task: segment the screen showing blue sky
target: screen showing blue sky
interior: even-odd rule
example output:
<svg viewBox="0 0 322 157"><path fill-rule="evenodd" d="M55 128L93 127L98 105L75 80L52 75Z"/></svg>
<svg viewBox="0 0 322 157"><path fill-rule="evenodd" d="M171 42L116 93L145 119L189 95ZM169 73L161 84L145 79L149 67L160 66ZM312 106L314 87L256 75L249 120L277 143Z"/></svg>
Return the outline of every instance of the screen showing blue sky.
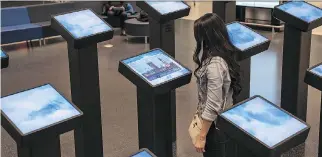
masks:
<svg viewBox="0 0 322 157"><path fill-rule="evenodd" d="M309 23L317 19L322 17L322 9L315 7L302 1L292 1L294 2L289 2L279 6L278 8L283 11L288 13Z"/></svg>
<svg viewBox="0 0 322 157"><path fill-rule="evenodd" d="M227 25L227 28L229 35L231 41L234 45L236 47L242 51L254 46L265 42L269 40L268 39L255 32L239 23L235 22Z"/></svg>
<svg viewBox="0 0 322 157"><path fill-rule="evenodd" d="M1 53L1 58L7 57L5 53L1 50L0 49Z"/></svg>
<svg viewBox="0 0 322 157"><path fill-rule="evenodd" d="M189 70L183 67L174 60L166 55L163 51L162 51L158 49L143 54L124 60L123 59L123 63L127 64L132 70L142 77L147 81L154 86L173 79L184 75L190 72Z"/></svg>
<svg viewBox="0 0 322 157"><path fill-rule="evenodd" d="M51 85L47 84L47 85L42 86L25 91L11 95L1 98L1 109L7 116L17 127L24 135L28 133L47 126L55 123L72 117L80 114L67 100L56 91Z"/></svg>
<svg viewBox="0 0 322 157"><path fill-rule="evenodd" d="M319 64L321 65L314 67L316 68L311 69L310 71L315 74L322 77L322 64Z"/></svg>
<svg viewBox="0 0 322 157"><path fill-rule="evenodd" d="M172 13L178 11L183 10L187 8L189 8L187 7L189 6L184 3L180 1L174 1L170 2L164 1L165 2L153 1L146 1L147 3L161 14L163 15L164 14Z"/></svg>
<svg viewBox="0 0 322 157"><path fill-rule="evenodd" d="M144 151L140 152L139 153L132 156L133 157L152 157L148 152Z"/></svg>
<svg viewBox="0 0 322 157"><path fill-rule="evenodd" d="M75 39L81 38L100 33L108 31L112 30L111 29L107 24L98 17L90 10L81 10L83 11L79 11L65 14L61 15L55 16L55 19L73 35Z"/></svg>
<svg viewBox="0 0 322 157"><path fill-rule="evenodd" d="M258 140L264 143L269 147L273 147L280 142L297 133L307 127L307 125L294 118L288 114L284 112L274 105L271 104L265 100L259 97L257 97L240 105L222 113L222 116L229 120L233 123L241 128L253 136Z"/></svg>

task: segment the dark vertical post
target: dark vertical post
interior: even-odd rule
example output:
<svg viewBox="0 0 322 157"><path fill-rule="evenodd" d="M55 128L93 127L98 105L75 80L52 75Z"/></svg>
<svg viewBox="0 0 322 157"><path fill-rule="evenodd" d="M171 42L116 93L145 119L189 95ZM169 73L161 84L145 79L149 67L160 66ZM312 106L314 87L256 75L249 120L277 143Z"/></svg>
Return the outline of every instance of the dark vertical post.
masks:
<svg viewBox="0 0 322 157"><path fill-rule="evenodd" d="M229 23L235 21L236 21L236 2L234 1L213 1L212 6L213 13L215 13L222 18L225 22L225 23Z"/></svg>
<svg viewBox="0 0 322 157"><path fill-rule="evenodd" d="M322 93L321 95L321 99L320 114L320 122L319 137L319 141L318 156L320 157L322 154Z"/></svg>
<svg viewBox="0 0 322 157"><path fill-rule="evenodd" d="M235 101L235 103L237 103L249 98L250 96L250 84L251 62L251 58L249 58L239 61L241 74L241 82L242 90L240 94L237 97Z"/></svg>
<svg viewBox="0 0 322 157"><path fill-rule="evenodd" d="M307 85L303 82L305 75L306 70L309 68L310 51L311 43L311 31L306 32L302 32L299 30L286 24L285 27L283 51L282 83L281 96L281 107L289 112L294 115L305 121L306 121L307 103L307 95L308 89Z"/></svg>
<svg viewBox="0 0 322 157"><path fill-rule="evenodd" d="M70 79L72 100L79 108L84 114L83 116L82 127L74 130L75 135L75 151L77 157L103 157L103 150L101 118L100 96L99 81L98 59L97 50L97 44L93 44L85 48L79 49L75 49L72 45L68 45L69 68L70 72Z"/></svg>

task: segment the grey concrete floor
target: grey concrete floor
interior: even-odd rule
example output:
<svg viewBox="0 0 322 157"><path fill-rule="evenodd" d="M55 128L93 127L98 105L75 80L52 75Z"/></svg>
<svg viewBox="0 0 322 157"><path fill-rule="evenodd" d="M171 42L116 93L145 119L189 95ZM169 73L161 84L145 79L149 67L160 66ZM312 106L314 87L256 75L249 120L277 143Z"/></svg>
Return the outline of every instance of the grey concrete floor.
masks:
<svg viewBox="0 0 322 157"><path fill-rule="evenodd" d="M136 104L136 87L118 73L117 69L119 60L135 55L148 50L148 45L144 44L144 39L134 39L128 42L125 38L116 35L111 42L115 46L112 48L106 48L102 46L110 42L99 43L98 47L101 97L104 150L105 157L126 157L138 149L137 111ZM1 95L3 96L46 83L50 83L54 86L65 96L70 100L70 90L67 48L66 42L61 39L52 39L47 41L47 45L41 47L37 46L31 49L27 49L25 44L20 44L2 47L10 56L10 63L9 68L1 70ZM251 95L261 95L278 105L280 101L280 94L282 55L283 33L276 33L273 38L269 50L266 51L253 57L251 63ZM193 78L191 83L177 90L177 144L179 157L200 157L201 155L195 152L188 135L187 129L193 114L195 112L197 101L195 78ZM182 63L191 69L195 68L192 57L195 45L193 35L193 21L185 20L176 20L176 58ZM308 138L305 145L305 157L317 157L319 117L321 93L315 89L309 87L308 98L308 112L307 121L312 127ZM15 157L17 156L15 143L3 128L1 130L1 157ZM313 36L312 39L311 60L309 64L313 65L322 62L322 36ZM62 157L74 157L73 131L61 135L61 139ZM261 32L263 34L271 39L271 32ZM304 155L287 155L290 156L304 156Z"/></svg>

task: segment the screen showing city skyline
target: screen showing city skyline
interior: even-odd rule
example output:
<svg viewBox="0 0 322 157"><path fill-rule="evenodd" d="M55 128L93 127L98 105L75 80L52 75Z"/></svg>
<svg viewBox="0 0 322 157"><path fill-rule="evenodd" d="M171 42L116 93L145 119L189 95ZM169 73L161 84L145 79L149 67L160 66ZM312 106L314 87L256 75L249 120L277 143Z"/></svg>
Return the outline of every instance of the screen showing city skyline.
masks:
<svg viewBox="0 0 322 157"><path fill-rule="evenodd" d="M0 49L1 53L1 58L3 58L7 57L5 53L1 50Z"/></svg>
<svg viewBox="0 0 322 157"><path fill-rule="evenodd" d="M23 134L27 134L31 132L36 130L61 121L72 117L80 114L80 112L76 109L61 95L50 85L48 84L42 86L31 89L11 95L1 98L1 110L15 125Z"/></svg>
<svg viewBox="0 0 322 157"><path fill-rule="evenodd" d="M305 21L305 22L309 23L313 21L322 17L322 9L313 6L305 2L301 1L292 1L279 6L277 8L294 16Z"/></svg>
<svg viewBox="0 0 322 157"><path fill-rule="evenodd" d="M81 10L83 11L78 11L65 14L56 16L54 18L64 27L77 39L90 36L96 34L106 32L112 30L108 25L90 10Z"/></svg>
<svg viewBox="0 0 322 157"><path fill-rule="evenodd" d="M153 156L148 153L149 152L144 151L142 151L132 156L133 157L151 157Z"/></svg>
<svg viewBox="0 0 322 157"><path fill-rule="evenodd" d="M307 125L296 119L280 109L274 105L271 104L265 100L259 97L255 97L255 98L248 101L242 104L237 106L222 113L222 116L229 120L234 124L238 126L261 142L272 148L273 147L284 140L308 127Z"/></svg>
<svg viewBox="0 0 322 157"><path fill-rule="evenodd" d="M130 67L133 71L142 77L152 85L154 86L173 79L184 75L189 73L190 71L182 66L163 52L162 50L158 49L127 59L123 60L123 63Z"/></svg>
<svg viewBox="0 0 322 157"><path fill-rule="evenodd" d="M257 33L237 22L235 22L227 25L227 29L229 34L229 37L234 46L242 51L246 50L247 49L260 44L268 41L268 39Z"/></svg>
<svg viewBox="0 0 322 157"><path fill-rule="evenodd" d="M187 9L189 6L184 3L180 1L165 1L161 2L157 1L146 1L146 3L147 3L161 14L162 14L162 15L171 13L182 10Z"/></svg>
<svg viewBox="0 0 322 157"><path fill-rule="evenodd" d="M322 77L322 64L319 65L311 69L310 71L315 74L321 77Z"/></svg>

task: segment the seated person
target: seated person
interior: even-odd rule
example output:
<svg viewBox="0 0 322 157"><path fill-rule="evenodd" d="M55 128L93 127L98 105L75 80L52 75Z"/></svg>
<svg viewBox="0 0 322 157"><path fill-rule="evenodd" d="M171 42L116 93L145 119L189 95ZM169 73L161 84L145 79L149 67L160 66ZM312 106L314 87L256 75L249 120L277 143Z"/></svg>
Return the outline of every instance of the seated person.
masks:
<svg viewBox="0 0 322 157"><path fill-rule="evenodd" d="M124 29L125 21L128 17L130 15L134 14L134 10L131 4L127 3L124 3L124 1L108 1L107 3L103 4L103 14L110 16L119 16L120 18L121 35L123 36L126 35Z"/></svg>

